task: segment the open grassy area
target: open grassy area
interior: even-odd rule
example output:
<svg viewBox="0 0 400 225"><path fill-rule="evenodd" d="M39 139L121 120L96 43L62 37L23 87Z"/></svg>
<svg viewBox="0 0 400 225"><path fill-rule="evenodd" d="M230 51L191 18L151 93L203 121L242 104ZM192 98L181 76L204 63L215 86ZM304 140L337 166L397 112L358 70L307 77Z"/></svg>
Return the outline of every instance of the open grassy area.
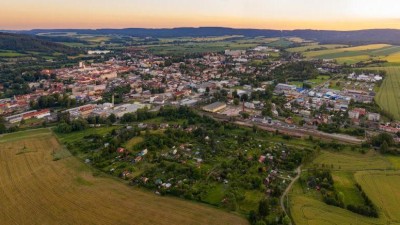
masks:
<svg viewBox="0 0 400 225"><path fill-rule="evenodd" d="M70 142L92 134L97 134L104 135L110 132L114 129L118 129L120 127L118 126L103 126L105 127L97 128L92 128L77 132L75 132L64 134L58 134L59 139L63 142Z"/></svg>
<svg viewBox="0 0 400 225"><path fill-rule="evenodd" d="M1 224L150 224L248 224L245 219L232 214L199 204L168 197L160 197L151 193L129 187L123 183L104 176L93 176L92 169L75 158L70 157L54 161L53 153L63 150L58 141L48 128L38 130L16 133L0 137L0 218Z"/></svg>
<svg viewBox="0 0 400 225"><path fill-rule="evenodd" d="M372 60L373 58L371 56L364 54L366 55L357 55L353 56L339 57L334 59L340 64L344 64L345 63L350 64L354 64L359 62L364 61Z"/></svg>
<svg viewBox="0 0 400 225"><path fill-rule="evenodd" d="M400 119L400 94L399 90L400 86L400 67L383 67L379 68L372 68L377 70L381 69L387 71L387 75L376 96L375 99L378 105L383 109L387 111L393 115L396 119Z"/></svg>
<svg viewBox="0 0 400 225"><path fill-rule="evenodd" d="M268 43L267 45L272 47L285 48L289 47L289 46L294 43L293 42L285 38L282 38L273 42Z"/></svg>
<svg viewBox="0 0 400 225"><path fill-rule="evenodd" d="M376 151L371 150L371 151L365 154L359 154L361 153L347 151L343 152L339 152L321 151L321 155L317 156L313 163L322 167L322 165L333 170L352 171L364 170L369 169L369 170L376 169L389 169L393 167L389 160L375 152Z"/></svg>
<svg viewBox="0 0 400 225"><path fill-rule="evenodd" d="M13 51L2 50L1 52L0 50L0 57L8 57L6 58L13 57L19 57L26 56L26 54L20 53Z"/></svg>
<svg viewBox="0 0 400 225"><path fill-rule="evenodd" d="M312 44L299 47L296 47L287 49L287 51L292 52L301 52L312 51L312 50L324 48L325 49L335 49L347 47L347 45L333 44L329 44L321 45L317 43L312 43Z"/></svg>
<svg viewBox="0 0 400 225"><path fill-rule="evenodd" d="M144 138L142 137L135 137L131 139L125 144L125 147L129 149L130 149L136 145L142 142L143 142Z"/></svg>
<svg viewBox="0 0 400 225"><path fill-rule="evenodd" d="M335 182L335 189L339 192L343 193L344 197L344 202L346 205L350 204L357 205L361 205L363 204L363 200L359 192L355 187L356 182L352 172L342 171L337 171L332 173L333 178Z"/></svg>
<svg viewBox="0 0 400 225"><path fill-rule="evenodd" d="M323 75L318 75L317 78L304 81L304 83L308 83L309 84L313 87L317 86L323 83L328 81L330 77L331 76ZM289 82L290 84L295 85L300 88L303 87L303 82L295 81L291 82Z"/></svg>
<svg viewBox="0 0 400 225"><path fill-rule="evenodd" d="M394 169L396 170L400 170L400 157L391 155L387 155L389 156L385 156L391 163Z"/></svg>

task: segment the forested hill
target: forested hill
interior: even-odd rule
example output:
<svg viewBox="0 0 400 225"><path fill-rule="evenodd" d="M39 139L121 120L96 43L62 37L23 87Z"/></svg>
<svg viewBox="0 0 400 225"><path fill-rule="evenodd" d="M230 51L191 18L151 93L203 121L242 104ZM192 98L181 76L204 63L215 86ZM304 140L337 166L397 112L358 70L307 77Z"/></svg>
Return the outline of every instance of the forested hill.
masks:
<svg viewBox="0 0 400 225"><path fill-rule="evenodd" d="M0 50L10 50L20 52L27 52L31 51L33 52L56 53L54 52L62 53L70 55L74 55L79 53L81 51L78 49L72 48L64 45L44 40L35 37L30 35L21 34L1 33L0 31Z"/></svg>
<svg viewBox="0 0 400 225"><path fill-rule="evenodd" d="M351 44L355 45L360 44L383 43L398 45L400 45L400 30L392 29L376 29L352 31L317 30L279 30L257 29L240 29L217 27L209 27L191 28L154 29L137 28L115 29L61 29L51 30L41 29L25 31L20 31L20 33L31 34L33 35L41 33L58 32L74 32L78 34L105 35L122 35L140 37L168 37L172 38L177 37L197 37L212 36L235 35L243 35L249 37L263 36L270 37L286 37L290 36L299 37L310 40L314 40L322 43Z"/></svg>

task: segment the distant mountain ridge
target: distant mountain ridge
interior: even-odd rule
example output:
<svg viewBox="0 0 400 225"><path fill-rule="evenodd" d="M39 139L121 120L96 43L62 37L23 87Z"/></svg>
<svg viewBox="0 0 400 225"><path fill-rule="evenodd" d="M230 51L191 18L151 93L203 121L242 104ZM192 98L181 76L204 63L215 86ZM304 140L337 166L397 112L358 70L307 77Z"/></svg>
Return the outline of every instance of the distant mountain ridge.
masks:
<svg viewBox="0 0 400 225"><path fill-rule="evenodd" d="M8 50L22 52L26 52L30 51L32 52L55 53L55 52L68 54L70 55L77 54L81 51L79 49L73 48L57 43L41 39L37 37L30 35L23 34L7 33L0 33L0 50Z"/></svg>
<svg viewBox="0 0 400 225"><path fill-rule="evenodd" d="M400 45L400 30L394 29L373 29L365 30L345 31L323 30L283 30L261 29L240 29L220 27L201 27L197 28L191 27L183 27L181 28L162 28L158 29L140 28L110 29L37 29L17 32L19 33L35 35L40 33L63 32L75 32L79 34L106 35L122 35L140 37L156 37L163 38L186 37L222 36L225 35L243 35L249 37L263 36L270 37L298 37L310 40L314 40L326 44L334 43L341 44L350 44L354 45L361 44L383 43L387 44Z"/></svg>

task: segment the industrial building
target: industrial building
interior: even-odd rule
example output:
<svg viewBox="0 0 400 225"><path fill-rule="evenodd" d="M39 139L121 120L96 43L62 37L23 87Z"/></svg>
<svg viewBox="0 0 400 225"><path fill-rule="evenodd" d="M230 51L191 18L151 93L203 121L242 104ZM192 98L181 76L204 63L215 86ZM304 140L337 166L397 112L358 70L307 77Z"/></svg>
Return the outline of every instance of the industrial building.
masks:
<svg viewBox="0 0 400 225"><path fill-rule="evenodd" d="M216 102L214 103L213 103L203 107L202 109L205 111L214 113L222 110L226 108L227 107L226 103L220 102Z"/></svg>

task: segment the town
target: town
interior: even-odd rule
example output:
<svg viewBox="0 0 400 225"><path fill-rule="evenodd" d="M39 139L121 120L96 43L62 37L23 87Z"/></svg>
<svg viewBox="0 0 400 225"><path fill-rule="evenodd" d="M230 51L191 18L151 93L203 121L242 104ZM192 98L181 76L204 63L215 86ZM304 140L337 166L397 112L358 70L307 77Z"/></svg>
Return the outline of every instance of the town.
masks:
<svg viewBox="0 0 400 225"><path fill-rule="evenodd" d="M319 2L312 0L267 1L263 0L112 1L102 0L92 1L6 0L1 4L0 30L0 224L69 224L200 225L300 225L322 224L369 225L400 224L400 196L396 190L400 184L400 44L399 1L348 0Z"/></svg>
<svg viewBox="0 0 400 225"><path fill-rule="evenodd" d="M125 113L133 113L140 109L156 110L164 106L186 106L207 112L216 117L225 119L236 118L250 124L254 123L280 130L289 134L304 133L311 135L323 132L333 140L347 140L354 143L361 143L368 131L373 133L380 132L399 133L400 127L388 113L381 115L382 111L374 104L375 90L382 82L384 74L380 74L376 71L340 73L340 67L329 60L323 61L305 61L294 54L289 60L278 57L281 50L265 46L259 46L248 50L226 50L221 53L209 53L181 58L169 56L156 56L140 48L129 48L120 55L114 55L107 61L94 63L81 61L77 66L55 69L44 69L40 71L41 79L28 83L31 93L0 99L0 113L4 118L7 129L12 130L19 126L37 126L57 121L58 115L65 112L69 113L72 119L94 117L106 118L112 114L120 119ZM275 76L274 71L287 65L309 63L312 67L309 73L317 73L313 77L309 74L292 82L283 83ZM95 54L114 54L108 51ZM266 64L255 64L261 61L269 62Z"/></svg>

